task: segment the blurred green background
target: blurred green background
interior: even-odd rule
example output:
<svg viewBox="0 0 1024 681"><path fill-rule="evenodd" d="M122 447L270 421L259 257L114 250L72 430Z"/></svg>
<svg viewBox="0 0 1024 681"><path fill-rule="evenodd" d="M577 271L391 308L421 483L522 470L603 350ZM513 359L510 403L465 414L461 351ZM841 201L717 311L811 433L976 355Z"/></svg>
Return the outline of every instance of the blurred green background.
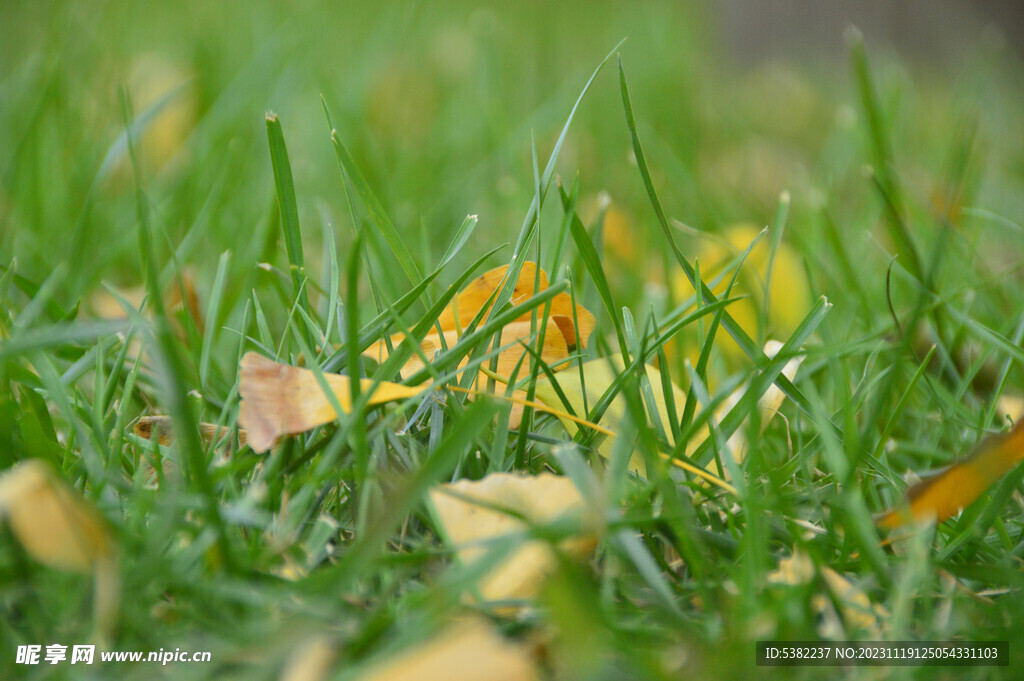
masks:
<svg viewBox="0 0 1024 681"><path fill-rule="evenodd" d="M219 252L234 248L232 281L250 286L255 260L283 263L263 117L267 109L281 116L291 156L310 269L317 273L322 227L331 223L343 248L351 236L343 188L320 103L323 94L338 129L394 220L426 264L469 212L482 219L467 256L514 238L533 193L531 139L535 139L542 165L578 92L595 65L619 40L642 133L669 213L694 228L715 230L737 220L768 224L782 188L794 194L793 240L810 239L824 202L835 204L840 224L877 214L878 203L858 169L871 158L841 35L847 22L862 20L892 138L911 194L923 206L941 199L958 128L978 122L977 146L970 165L972 200L1001 215L1019 215L1023 205L1020 110L1023 69L995 23L940 4L818 8L791 1L769 11L755 3L461 3L120 3L5 2L0 11L0 260L18 259L20 272L38 281L62 260L73 265L58 297L65 302L104 279L123 286L139 282L133 178L125 158L123 91L140 129L142 185L167 238L165 255L192 233L179 255L208 284ZM569 180L579 171L584 198L605 190L630 219L640 245L654 223L633 163L614 72L606 71L583 103L558 165Z"/></svg>

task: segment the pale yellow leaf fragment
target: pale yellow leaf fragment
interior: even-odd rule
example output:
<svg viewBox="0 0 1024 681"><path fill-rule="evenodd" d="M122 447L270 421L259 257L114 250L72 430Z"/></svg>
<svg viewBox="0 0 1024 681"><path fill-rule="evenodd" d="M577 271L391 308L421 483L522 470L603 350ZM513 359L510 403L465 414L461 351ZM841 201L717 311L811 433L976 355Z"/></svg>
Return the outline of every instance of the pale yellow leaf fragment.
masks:
<svg viewBox="0 0 1024 681"><path fill-rule="evenodd" d="M767 581L771 584L777 584L791 586L809 583L814 576L814 563L807 554L799 551L794 551L790 557L780 560L779 567L767 576Z"/></svg>
<svg viewBox="0 0 1024 681"><path fill-rule="evenodd" d="M808 554L795 549L790 557L780 560L779 567L766 577L769 584L792 586L808 584L819 574L839 607L839 613L848 630L858 630L875 638L881 638L888 628L889 613L883 606L873 603L865 592L839 573L826 566L816 566ZM841 625L835 617L830 620L831 602L824 594L818 593L811 601L816 613L829 621L830 636L843 633L835 630Z"/></svg>
<svg viewBox="0 0 1024 681"><path fill-rule="evenodd" d="M293 651L286 661L280 676L280 681L322 681L328 678L337 653L333 640L322 634L312 636L297 647Z"/></svg>
<svg viewBox="0 0 1024 681"><path fill-rule="evenodd" d="M771 422L779 410L785 398L785 393L773 382L758 400L758 407L760 414L762 432ZM747 448L747 443L743 433L744 429L742 423L728 440L728 449L732 452L736 462L741 463L745 459ZM721 421L742 398L745 393L749 388L748 384L737 389L719 408L716 412L716 420ZM792 382L795 378L798 370L804 359L802 355L791 359L785 365L780 373ZM768 340L763 348L764 354L770 358L774 358L784 345L780 341ZM697 438L698 442L704 438ZM726 475L728 480L728 471Z"/></svg>
<svg viewBox="0 0 1024 681"><path fill-rule="evenodd" d="M495 631L492 625L482 618L474 617L449 626L433 638L378 665L360 677L358 681L530 681L539 677L536 665L524 647L508 641Z"/></svg>
<svg viewBox="0 0 1024 681"><path fill-rule="evenodd" d="M889 613L883 606L873 603L865 592L834 570L823 565L820 569L821 575L839 603L843 618L848 627L864 632L873 638L881 638L888 627Z"/></svg>
<svg viewBox="0 0 1024 681"><path fill-rule="evenodd" d="M459 560L470 565L488 552L486 541L525 532L530 528L527 523L546 524L566 515L581 512L584 502L570 479L546 473L533 477L494 472L480 481L463 481L437 486L430 491L430 497L447 540L458 550ZM543 540L526 540L515 548L478 583L478 592L484 601L494 601L531 598L535 596L544 577L554 568L555 560L551 546ZM560 549L572 555L583 556L594 547L596 540L592 533L562 541ZM507 509L514 514L506 513L496 509Z"/></svg>

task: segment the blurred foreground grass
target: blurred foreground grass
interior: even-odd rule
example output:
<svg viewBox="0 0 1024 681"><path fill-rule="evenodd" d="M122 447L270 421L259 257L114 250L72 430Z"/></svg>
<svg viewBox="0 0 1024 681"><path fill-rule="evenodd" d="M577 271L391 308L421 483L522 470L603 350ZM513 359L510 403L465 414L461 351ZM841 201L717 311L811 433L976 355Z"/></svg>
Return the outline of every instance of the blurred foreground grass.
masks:
<svg viewBox="0 0 1024 681"><path fill-rule="evenodd" d="M900 500L904 472L937 470L1007 424L1008 399L1022 394L1024 159L1021 63L997 44L981 44L951 72L852 47L849 62L737 65L718 47L707 8L680 9L675 3L493 6L430 3L353 7L308 2L279 6L11 3L0 9L0 466L41 457L101 510L119 545L122 606L113 648L212 650L212 664L99 667L95 677L276 678L288 659L330 651L332 673L343 679L433 633L454 616L471 579L439 540L436 519L423 509L424 484L509 470L581 474L574 457L587 457L600 480L591 499L609 527L591 558L563 563L535 607L510 618L501 608L475 605L556 678L754 678L753 641L771 638L1022 639L1022 502L1019 470L938 530L905 531L884 544L870 517ZM738 223L772 227L760 246L786 257L752 255L737 284L752 340L787 339L821 294L834 305L811 340L796 386L806 398L802 409L790 400L762 436L753 422L740 497L707 500L697 485L661 471L644 482L611 467L545 416L518 433L494 424L491 405L427 400L408 425L413 410L365 411L258 456L244 447L228 456L186 444L157 450L131 435L131 423L143 413L236 424L238 359L251 348L310 363L336 371L356 368L347 329L358 330L413 287L364 200L351 211L321 103L424 276L437 268L468 213L480 223L402 321L411 327L465 269L496 247L516 243L549 154L589 73L624 36L621 52L640 139L674 237L709 282L746 247L721 236ZM613 62L599 74L572 122L540 213L540 239L517 257L539 260L556 282L566 273L552 264L562 242L575 296L599 317L592 354L616 354L617 337L662 350L667 372L685 389L712 322L690 325L670 342L645 335L688 310L687 290L641 180ZM27 679L53 671L12 664L19 643L85 643L93 633L90 580L35 563L5 528L0 542L0 670ZM267 142L266 110L280 117L295 184L309 310L296 300ZM755 369L743 353L714 351L704 373L710 398L719 399ZM861 669L861 677L1014 678L1013 669ZM578 212L601 259L597 269L575 248L564 209L578 181ZM169 308L155 320L100 321L124 315L104 281L138 307L146 290ZM826 568L845 576L868 600L868 621L837 593ZM778 569L796 548L816 566L810 576L780 585ZM162 479L147 462L158 454L174 463ZM486 269L512 260L510 245L484 261ZM798 669L797 677L831 677L834 670ZM574 528L536 530L552 542Z"/></svg>

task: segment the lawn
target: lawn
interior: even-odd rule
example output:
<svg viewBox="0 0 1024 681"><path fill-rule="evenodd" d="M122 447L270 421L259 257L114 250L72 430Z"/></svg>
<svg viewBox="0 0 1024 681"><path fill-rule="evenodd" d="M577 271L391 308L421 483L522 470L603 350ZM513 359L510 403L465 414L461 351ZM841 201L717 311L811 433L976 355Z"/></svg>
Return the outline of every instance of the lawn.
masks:
<svg viewBox="0 0 1024 681"><path fill-rule="evenodd" d="M0 6L0 653L3 678L340 679L1019 678L1024 626L1024 430L1012 428L1024 415L1024 82L1021 58L993 29L949 59L931 59L850 28L827 55L759 58L728 47L713 5L394 3L216 4L13 2ZM1008 641L1009 666L756 666L757 641ZM108 651L209 652L209 661L103 662ZM95 645L95 663L71 662L78 645ZM27 646L39 646L39 664L26 664Z"/></svg>

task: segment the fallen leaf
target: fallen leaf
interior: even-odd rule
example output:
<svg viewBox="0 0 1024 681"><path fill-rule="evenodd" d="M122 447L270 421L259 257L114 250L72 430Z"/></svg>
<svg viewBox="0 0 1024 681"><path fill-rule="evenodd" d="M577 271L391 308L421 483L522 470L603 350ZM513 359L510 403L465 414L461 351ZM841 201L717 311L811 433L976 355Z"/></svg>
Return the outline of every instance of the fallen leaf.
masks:
<svg viewBox="0 0 1024 681"><path fill-rule="evenodd" d="M501 285L508 269L507 265L488 271L468 284L442 312L437 321L437 325L445 335L446 344L451 347L467 326L485 306ZM595 317L581 305L573 306L571 296L563 291L550 301L549 319L553 324L549 325L549 331L558 331L568 351L575 350L577 334L584 347L595 325ZM534 286L538 273L536 264L530 261L523 263L510 302L515 305L548 288L549 284L546 273L541 269L539 273L539 287ZM522 315L504 328L515 328L519 334L515 338L526 339L530 337L529 325L513 326L517 323L531 322L534 310ZM371 345L364 351L364 355L381 362L388 357L387 347L383 339ZM405 338L401 333L390 337L392 347L396 346ZM502 346L514 339L503 331ZM535 311L538 315L543 313L543 307ZM447 332L455 332L453 337ZM425 353L430 359L431 353Z"/></svg>
<svg viewBox="0 0 1024 681"><path fill-rule="evenodd" d="M570 479L546 473L536 476L526 476L507 473L493 473L478 481L464 480L434 487L429 494L446 540L457 549L459 559L468 566L488 553L486 542L495 538L527 532L530 524L546 524L566 515L580 512L583 508L583 499ZM477 583L477 591L484 601L500 601L512 599L527 599L535 596L545 576L553 570L556 559L548 542L531 538L517 546ZM592 534L564 540L558 548L572 555L581 556L593 549L596 539ZM506 513L496 509L512 511Z"/></svg>
<svg viewBox="0 0 1024 681"><path fill-rule="evenodd" d="M96 562L113 554L113 544L98 512L82 497L54 474L46 464L33 458L23 462L6 472L0 479L0 516L6 519L14 534L30 556L48 566L67 571L86 573L91 572Z"/></svg>
<svg viewBox="0 0 1024 681"><path fill-rule="evenodd" d="M249 446L256 452L267 451L279 437L303 432L332 421L338 416L313 371L275 362L251 351L241 358L239 391L242 398L238 423L246 432ZM370 397L367 404L374 405L415 396L430 388L429 384L413 387L387 382L379 382ZM323 374L324 378L342 410L348 413L351 409L351 386L349 377L336 374ZM360 379L362 393L370 391L374 383L372 379Z"/></svg>
<svg viewBox="0 0 1024 681"><path fill-rule="evenodd" d="M537 668L526 648L508 641L498 634L486 619L473 617L449 626L430 640L411 649L395 655L358 677L359 681L530 681L538 678Z"/></svg>
<svg viewBox="0 0 1024 681"><path fill-rule="evenodd" d="M731 294L748 296L730 304L727 309L738 325L752 337L757 339L759 332L760 309L767 303L768 316L766 333L778 337L789 337L803 320L811 308L810 286L799 256L789 245L780 243L774 259L769 290L768 271L771 255L770 238L762 238L752 249L743 264ZM721 237L714 238L710 235L705 239L697 256L701 269L701 277L708 282L719 276L732 261L743 253L761 231L747 222L728 227ZM716 335L715 344L731 362L745 361L746 355L726 332ZM683 300L695 294L695 289L680 270L673 281L673 290L678 300ZM715 296L724 295L731 277L729 272L714 289ZM687 348L687 355L696 356L695 346L691 343Z"/></svg>
<svg viewBox="0 0 1024 681"><path fill-rule="evenodd" d="M888 628L889 613L883 606L873 603L865 592L834 570L826 566L820 566L819 572L838 602L843 619L848 628L864 632L872 639L882 639Z"/></svg>
<svg viewBox="0 0 1024 681"><path fill-rule="evenodd" d="M557 376L558 384L576 415L586 416L586 407L593 407L622 371L621 359L613 357L610 362L606 359L593 360L582 365L583 380L579 371L564 371ZM670 419L679 419L679 414L670 413L662 387L663 375L654 367L645 364L645 372L650 383L661 427L670 445L675 445ZM562 401L550 380L545 376L538 379L535 390L536 399L560 419L570 434L575 435L579 425L567 417ZM761 413L761 428L765 428L779 410L785 394L773 383L757 402ZM626 398L620 393L613 400L597 424L614 432L625 415ZM678 460L672 459L673 464L729 491L736 491L727 483L708 471L697 468ZM720 420L742 399L750 383L735 390L716 410L716 420ZM742 462L747 447L740 426L727 443L737 463ZM687 443L686 452L691 455L711 433L705 426ZM794 379L803 358L795 357L787 362L782 372L790 381ZM632 456L628 469L646 477L646 466L638 451ZM669 380L676 409L681 413L686 400L686 394ZM598 451L608 459L611 455L614 437L609 437L598 445ZM769 357L774 357L783 345L777 341L768 341L763 349ZM584 403L584 382L587 399Z"/></svg>
<svg viewBox="0 0 1024 681"><path fill-rule="evenodd" d="M865 592L856 586L849 580L828 566L816 566L808 554L795 548L790 557L780 560L778 569L767 575L767 583L788 586L798 586L811 583L816 573L820 575L839 606L839 611L843 620L848 628L861 631L876 639L882 637L888 628L889 613L883 606L873 603ZM830 604L829 600L821 594L817 594L811 601L817 615L828 619ZM836 621L828 628L831 630L842 626ZM830 631L829 636L840 635L839 631Z"/></svg>
<svg viewBox="0 0 1024 681"><path fill-rule="evenodd" d="M65 571L92 574L94 579L94 621L97 635L108 640L116 623L120 597L120 576L117 564L115 544L99 512L75 490L68 485L41 460L29 459L0 475L0 519L6 520L13 534L32 558L50 567Z"/></svg>
<svg viewBox="0 0 1024 681"><path fill-rule="evenodd" d="M175 437L172 418L166 415L141 416L134 426L133 430L136 435L147 440L152 440L155 434L158 443L163 446L167 446L175 442ZM202 422L199 425L200 435L204 445L227 443L229 448L233 450L235 442L229 440L231 433L231 428L210 423ZM238 446L245 446L247 441L247 433L243 430L238 430Z"/></svg>
<svg viewBox="0 0 1024 681"><path fill-rule="evenodd" d="M982 493L1024 459L1024 420L1020 420L1009 433L990 436L981 442L974 451L942 472L922 480L908 489L904 503L888 511L876 521L881 528L892 529L905 524L910 520L921 522L931 521L942 522L958 513L977 499Z"/></svg>
<svg viewBox="0 0 1024 681"><path fill-rule="evenodd" d="M332 665L337 655L336 647L332 639L322 633L312 636L296 647L288 657L280 675L280 681L321 681L329 676Z"/></svg>
<svg viewBox="0 0 1024 681"><path fill-rule="evenodd" d="M490 270L470 282L443 311L436 322L442 333L434 332L424 337L420 348L427 360L432 360L438 351L456 345L465 328L485 306L501 285L508 269L507 265ZM577 346L577 339L585 347L595 324L594 316L582 306L573 306L571 295L562 292L551 300L543 342L539 355L555 372L567 366L562 363ZM522 315L502 328L499 346L506 348L497 354L497 374L510 377L517 366L528 367L527 349L515 341L528 342L544 321L539 319L533 327L532 311ZM548 288L548 275L533 262L523 262L510 302L515 305ZM515 390L512 394L516 401L509 415L509 428L519 428L527 392ZM368 347L362 354L382 364L389 355L387 343L382 338ZM419 355L414 355L402 367L400 375L407 378L425 367ZM405 339L403 334L394 334L388 339L393 349ZM479 390L483 379L478 376L472 385ZM459 368L466 367L468 357L459 362ZM536 313L543 314L543 307Z"/></svg>
<svg viewBox="0 0 1024 681"><path fill-rule="evenodd" d="M520 361L527 353L526 349L516 341L529 339L531 335L530 322L512 322L502 329L499 347L508 347L497 354L497 373L508 376L520 365ZM569 350L561 334L552 328L551 333L546 333L541 356L545 363L552 365L569 357ZM439 334L432 334L425 337L420 346L427 358L432 360L434 353L442 350ZM403 366L402 375L410 376L424 367L423 361L415 355ZM450 348L458 342L457 331L447 331L444 335L445 346ZM460 369L466 365L468 358L463 358L459 365ZM528 357L522 365L529 366Z"/></svg>
<svg viewBox="0 0 1024 681"><path fill-rule="evenodd" d="M791 586L796 586L809 583L813 579L814 573L814 564L809 555L801 551L796 550L787 558L780 560L778 569L767 575L767 583Z"/></svg>
<svg viewBox="0 0 1024 681"><path fill-rule="evenodd" d="M456 330L461 332L486 304L496 290L500 287L508 269L506 265L488 271L471 282L440 315L438 322L442 330ZM575 349L577 329L573 322L574 310L581 342L585 347L595 324L594 316L580 305L573 306L571 296L563 291L551 300L549 314L562 334L568 347ZM547 289L549 284L547 275L542 268L539 272L536 263L528 261L523 263L510 301L513 306ZM534 314L531 310L513 321L529 321ZM535 286L535 280L539 276L539 286Z"/></svg>

